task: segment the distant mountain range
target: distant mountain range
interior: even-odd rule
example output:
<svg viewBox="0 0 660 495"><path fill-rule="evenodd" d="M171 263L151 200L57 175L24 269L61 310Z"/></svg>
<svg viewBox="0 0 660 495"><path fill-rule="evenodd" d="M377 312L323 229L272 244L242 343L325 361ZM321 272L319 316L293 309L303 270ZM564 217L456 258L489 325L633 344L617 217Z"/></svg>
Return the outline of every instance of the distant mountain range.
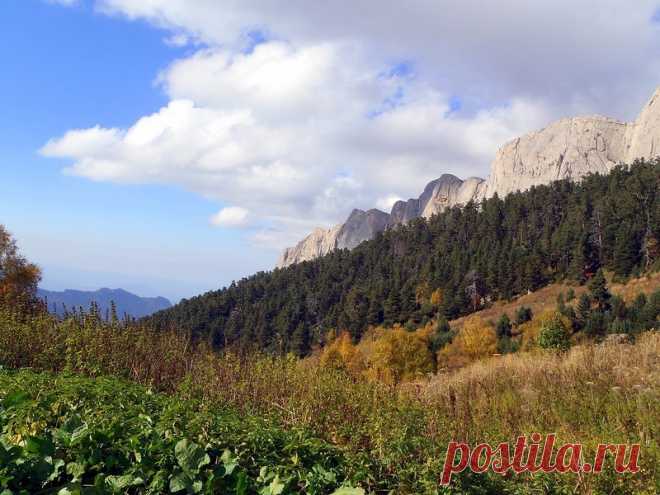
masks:
<svg viewBox="0 0 660 495"><path fill-rule="evenodd" d="M62 315L66 309L79 308L89 309L91 302L95 301L99 307L102 317L106 316L106 312L110 312L111 302L115 303L118 316L121 318L125 314L138 318L142 317L172 306L170 301L163 297L141 297L122 289L114 289L102 288L95 291L66 290L62 291L53 291L38 289L38 296L46 301L50 312Z"/></svg>

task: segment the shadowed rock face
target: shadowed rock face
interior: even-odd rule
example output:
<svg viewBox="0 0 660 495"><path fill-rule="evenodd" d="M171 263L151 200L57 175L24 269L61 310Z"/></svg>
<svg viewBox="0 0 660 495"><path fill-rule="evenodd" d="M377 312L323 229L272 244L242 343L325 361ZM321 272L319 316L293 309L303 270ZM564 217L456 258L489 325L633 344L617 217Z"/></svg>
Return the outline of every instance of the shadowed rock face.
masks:
<svg viewBox="0 0 660 495"><path fill-rule="evenodd" d="M660 89L659 87L633 123L625 123L601 116L576 117L559 120L540 130L512 140L499 149L491 166L491 172L487 180L474 177L463 180L447 173L428 184L419 198L395 202L390 215L378 210L354 210L345 223L328 230L318 229L295 246L286 250L278 263L280 267L321 256L337 248L353 248L363 241L373 238L377 232L419 217L428 218L450 207L484 199L497 194L502 198L510 193L561 179L578 180L590 173L606 173L619 163L631 163L636 159L649 159L660 155Z"/></svg>
<svg viewBox="0 0 660 495"><path fill-rule="evenodd" d="M375 234L384 230L388 227L390 220L390 215L377 209L371 209L366 212L355 208L347 220L340 229L337 239L336 248L341 249L345 248L352 249L365 240L373 238Z"/></svg>

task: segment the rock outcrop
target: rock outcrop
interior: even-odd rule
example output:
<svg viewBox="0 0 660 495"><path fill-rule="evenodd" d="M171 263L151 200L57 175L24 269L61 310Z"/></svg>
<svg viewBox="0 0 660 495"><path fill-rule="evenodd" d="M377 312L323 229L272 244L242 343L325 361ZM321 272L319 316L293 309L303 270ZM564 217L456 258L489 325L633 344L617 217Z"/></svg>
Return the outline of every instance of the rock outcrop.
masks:
<svg viewBox="0 0 660 495"><path fill-rule="evenodd" d="M419 217L428 218L451 206L462 205L472 200L479 201L497 194L502 197L510 193L561 179L578 180L590 173L606 173L619 163L631 163L636 159L649 159L660 155L660 88L658 88L634 122L626 123L600 116L587 116L562 119L540 130L512 140L499 149L491 166L491 172L487 180L474 177L464 181L450 174L445 174L428 184L419 198L396 202L389 215L379 210L354 210L345 223L327 230L317 229L293 248L287 248L278 263L279 268L318 257L338 248L353 248L363 241L373 238L377 232Z"/></svg>
<svg viewBox="0 0 660 495"><path fill-rule="evenodd" d="M329 229L318 228L296 245L285 249L280 258L277 264L278 267L285 267L292 264L322 256L337 248L336 247L337 236L343 225L339 224Z"/></svg>

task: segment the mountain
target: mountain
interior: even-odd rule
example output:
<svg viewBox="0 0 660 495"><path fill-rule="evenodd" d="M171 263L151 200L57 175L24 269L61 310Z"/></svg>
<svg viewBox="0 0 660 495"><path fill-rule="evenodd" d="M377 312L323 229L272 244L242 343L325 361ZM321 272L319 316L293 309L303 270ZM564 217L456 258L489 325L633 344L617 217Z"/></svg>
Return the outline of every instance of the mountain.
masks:
<svg viewBox="0 0 660 495"><path fill-rule="evenodd" d="M491 172L487 179L469 178L464 181L452 175L446 174L429 183L418 198L394 203L390 214L377 210L354 210L346 222L328 230L318 229L295 246L285 249L276 266L282 267L321 256L335 249L353 248L363 241L373 238L376 233L419 217L429 218L449 207L477 201L497 195L504 197L509 193L562 179L578 180L590 173L607 173L620 163L631 163L636 159L649 159L660 155L660 90L659 86L634 122L626 123L597 115L562 119L540 130L512 140L499 149L491 166Z"/></svg>
<svg viewBox="0 0 660 495"><path fill-rule="evenodd" d="M143 317L172 306L169 300L163 297L141 297L121 289L113 289L103 288L96 291L83 291L75 290L53 291L38 289L38 296L47 302L49 311L62 315L66 309L70 310L81 307L88 310L92 301L97 302L102 318L110 310L111 302L115 302L117 314L120 318L125 314L138 318Z"/></svg>
<svg viewBox="0 0 660 495"><path fill-rule="evenodd" d="M395 228L388 228L350 250L336 249L316 259L267 272L262 272L233 283L228 287L192 298L146 318L156 328L178 328L216 347L254 348L273 353L292 352L303 356L322 342L329 330L347 330L356 341L371 326L400 324L414 330L437 318L453 319L490 306L491 302L514 298L554 282L583 283L602 268L620 279L660 269L660 159L615 167L607 174L589 174L580 181L560 180L503 196L493 196L461 207L447 208L443 205L477 184L447 176L429 186L426 196L399 207L400 214L445 208L429 218L413 218ZM357 212L353 213L341 241L349 245L365 226L373 230L382 225L383 213Z"/></svg>

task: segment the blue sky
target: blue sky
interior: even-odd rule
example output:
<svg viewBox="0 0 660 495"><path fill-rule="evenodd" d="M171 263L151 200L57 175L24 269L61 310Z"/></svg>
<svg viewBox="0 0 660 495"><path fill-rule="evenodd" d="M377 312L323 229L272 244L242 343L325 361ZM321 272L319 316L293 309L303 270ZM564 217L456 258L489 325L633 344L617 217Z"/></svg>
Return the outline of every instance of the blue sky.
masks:
<svg viewBox="0 0 660 495"><path fill-rule="evenodd" d="M463 177L487 174L495 152L505 141L567 115L598 113L630 120L660 82L658 2L639 0L634 8L615 0L533 2L505 0L492 7L473 0L448 0L436 3L412 0L404 11L375 0L363 3L370 16L356 16L352 2L332 2L320 10L315 2L287 3L270 0L6 0L0 19L0 55L3 69L0 84L0 221L16 236L24 253L44 269L44 289L119 287L144 295L162 295L175 300L228 284L233 280L273 266L281 249L317 227L341 222L353 207L388 207L397 199L417 196L427 182L447 172Z"/></svg>
<svg viewBox="0 0 660 495"><path fill-rule="evenodd" d="M84 128L96 125L127 126L142 115L156 110L168 100L154 84L157 73L174 58L190 50L163 44L164 33L144 23L129 23L93 13L89 6L67 9L37 1L6 1L0 21L0 51L5 77L0 78L0 220L17 238L24 254L42 266L44 274L42 286L47 289L121 287L146 295L163 295L175 299L218 287L257 268L271 266L277 253L243 246L233 232L209 228L208 217L218 209L218 204L175 186L110 184L62 174L63 161L41 157L37 151L51 138L71 128Z"/></svg>

